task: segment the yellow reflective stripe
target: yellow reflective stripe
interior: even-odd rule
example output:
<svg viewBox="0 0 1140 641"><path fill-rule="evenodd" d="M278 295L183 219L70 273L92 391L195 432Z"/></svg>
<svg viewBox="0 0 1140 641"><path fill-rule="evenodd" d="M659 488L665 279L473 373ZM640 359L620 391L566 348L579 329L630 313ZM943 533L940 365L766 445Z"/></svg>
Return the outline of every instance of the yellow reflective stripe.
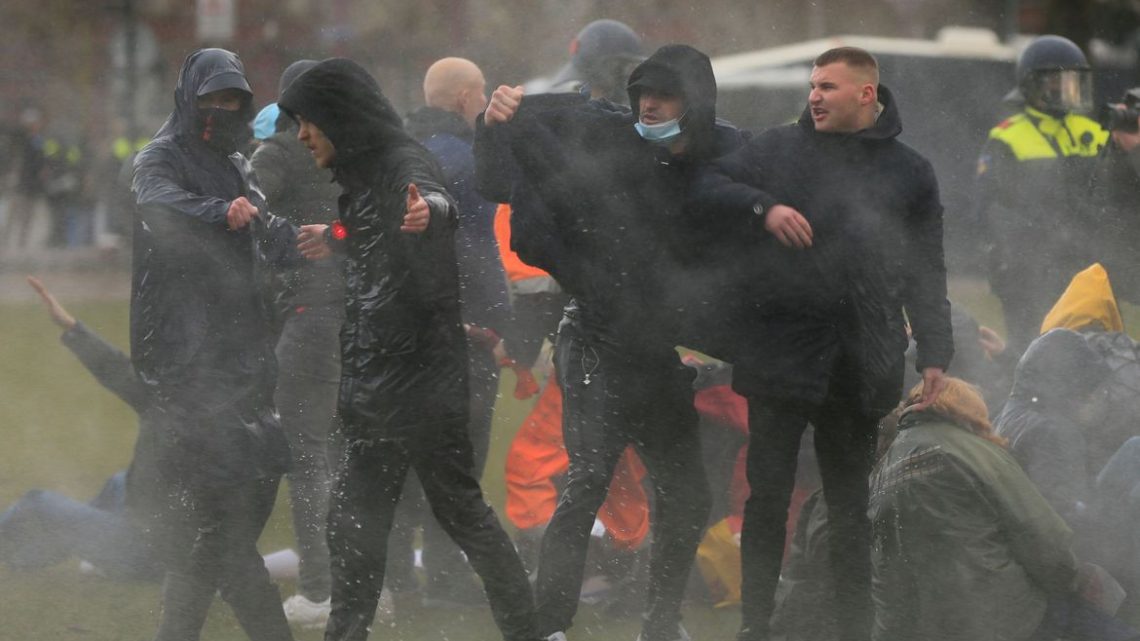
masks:
<svg viewBox="0 0 1140 641"><path fill-rule="evenodd" d="M54 139L46 139L43 145L43 152L45 156L54 157L61 149L60 143Z"/></svg>
<svg viewBox="0 0 1140 641"><path fill-rule="evenodd" d="M1024 114L1018 114L1009 119L1008 124L993 128L990 133L990 138L1004 143L1013 153L1018 161L1048 158L1056 158L1057 154L1044 136Z"/></svg>
<svg viewBox="0 0 1140 641"><path fill-rule="evenodd" d="M1063 156L1095 157L1107 142L1109 135L1097 122L1084 116L1073 114L1066 115L1064 122L1036 110L1027 109L1025 113L1020 113L1010 118L1004 126L995 127L990 133L990 138L1002 141L1009 147L1019 161L1050 158L1056 158L1057 154L1052 141Z"/></svg>

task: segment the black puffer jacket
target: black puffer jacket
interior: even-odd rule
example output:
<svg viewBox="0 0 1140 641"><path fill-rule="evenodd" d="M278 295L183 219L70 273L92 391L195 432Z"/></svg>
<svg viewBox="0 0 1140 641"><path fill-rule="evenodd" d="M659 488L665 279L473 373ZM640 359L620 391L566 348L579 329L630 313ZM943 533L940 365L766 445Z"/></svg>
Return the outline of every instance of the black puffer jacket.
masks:
<svg viewBox="0 0 1140 641"><path fill-rule="evenodd" d="M512 215L512 228L526 216L542 219L554 232L543 265L575 299L566 315L588 339L636 353L671 353L674 345L688 342L682 335L684 305L677 290L682 269L677 250L687 241L676 228L682 223L685 194L698 166L741 145L742 138L736 128L715 122L716 84L707 56L685 45L669 45L659 49L630 75L630 104L638 105L637 81L648 74L670 86L686 100L687 114L682 124L690 143L680 156L642 139L633 126L638 117L626 108L599 101L574 106L532 111L521 109L509 125L487 129L476 140L476 154L497 154L495 145L507 146L520 176L511 185L512 206L518 198L527 202L527 209L518 208Z"/></svg>
<svg viewBox="0 0 1140 641"><path fill-rule="evenodd" d="M274 416L273 399L276 371L267 287L272 270L300 261L293 247L295 232L287 223L268 214L246 159L238 153L230 154L205 144L196 116L196 99L204 87L245 82L238 56L220 49L203 49L190 55L182 68L175 94L175 110L154 138L135 158L133 185L138 209L134 239L131 316L131 355L136 370L149 388L167 431L155 435L158 457L175 457L197 480L222 482L281 472L288 453ZM225 215L232 200L246 196L263 215L241 231L228 230ZM243 117L251 112L249 98L243 106Z"/></svg>
<svg viewBox="0 0 1140 641"><path fill-rule="evenodd" d="M861 411L886 414L900 400L906 336L904 308L917 340L917 368L949 366L953 345L942 243L942 212L936 179L930 163L896 138L903 127L891 93L880 85L879 98L884 107L874 127L852 134L817 133L807 109L797 124L775 128L758 135L739 151L715 162L692 193L689 211L698 230L719 232L739 269L733 282L724 282L725 306L732 308L727 330L733 347L727 358L737 366L733 387L744 395L768 395L819 403L828 393L833 371L842 366L845 380L856 387ZM814 245L809 250L788 249L763 229L763 219L753 212L757 202L767 209L781 202L800 211L813 227Z"/></svg>
<svg viewBox="0 0 1140 641"><path fill-rule="evenodd" d="M453 201L442 186L441 171L428 152L405 132L400 119L372 77L360 65L345 59L328 59L301 75L282 95L278 105L286 114L302 116L320 128L336 149L334 176L345 190L339 201L340 219L346 230L346 319L342 334L342 374L339 408L350 436L398 437L447 421L465 419L467 412L466 345L459 314L459 293L454 241L456 213ZM431 207L431 221L426 234L401 233L409 185L414 183Z"/></svg>

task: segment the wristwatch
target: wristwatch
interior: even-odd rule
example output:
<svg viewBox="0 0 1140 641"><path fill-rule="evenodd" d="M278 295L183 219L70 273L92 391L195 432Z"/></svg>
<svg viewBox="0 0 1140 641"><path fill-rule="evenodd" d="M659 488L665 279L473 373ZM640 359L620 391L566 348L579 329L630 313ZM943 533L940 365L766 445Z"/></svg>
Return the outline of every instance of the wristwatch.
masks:
<svg viewBox="0 0 1140 641"><path fill-rule="evenodd" d="M763 216L765 213L765 207L760 202L756 202L752 208L752 212L757 216Z"/></svg>

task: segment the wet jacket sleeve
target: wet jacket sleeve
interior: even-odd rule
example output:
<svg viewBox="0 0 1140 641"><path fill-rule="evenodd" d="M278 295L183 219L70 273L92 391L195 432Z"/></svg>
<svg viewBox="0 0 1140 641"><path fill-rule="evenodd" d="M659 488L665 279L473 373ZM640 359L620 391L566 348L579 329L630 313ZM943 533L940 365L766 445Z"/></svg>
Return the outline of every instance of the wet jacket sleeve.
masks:
<svg viewBox="0 0 1140 641"><path fill-rule="evenodd" d="M685 211L691 222L705 228L716 227L726 232L753 231L763 232L764 217L769 209L781 203L770 194L756 186L761 184L762 172L754 141L704 166L698 171L687 197Z"/></svg>
<svg viewBox="0 0 1140 641"><path fill-rule="evenodd" d="M140 209L158 208L179 213L212 224L225 224L230 201L219 198L195 194L181 187L180 171L173 161L171 156L162 146L149 146L136 156L132 189L136 195L136 202Z"/></svg>
<svg viewBox="0 0 1140 641"><path fill-rule="evenodd" d="M949 302L947 298L946 272L943 245L943 208L940 201L937 181L930 163L923 162L917 177L916 200L906 222L906 257L904 303L917 345L916 369L920 372L929 367L948 368L954 352Z"/></svg>
<svg viewBox="0 0 1140 641"><path fill-rule="evenodd" d="M1076 572L1076 560L1071 550L1072 532L1061 517L1055 512L1012 457L1001 451L1001 464L995 467L995 479L985 484L985 490L997 517L1008 537L1013 555L1035 581L1051 594L1060 595L1071 591Z"/></svg>
<svg viewBox="0 0 1140 641"><path fill-rule="evenodd" d="M139 378L129 358L120 350L111 345L89 329L81 322L77 322L74 326L62 334L61 340L97 380L102 385L132 407L136 412L141 413L147 409L151 403L147 387Z"/></svg>
<svg viewBox="0 0 1140 641"><path fill-rule="evenodd" d="M1016 224L1023 216L1016 211L1014 185L1021 181L1015 172L1018 163L1011 149L1002 141L990 139L983 148L978 161L976 188L976 205L974 216L979 237L982 241L987 261L988 274L992 283L1006 262L1005 255L1008 249L1002 241L1023 235L1022 230L1017 229ZM1005 283L1002 279L998 287Z"/></svg>
<svg viewBox="0 0 1140 641"><path fill-rule="evenodd" d="M484 123L484 115L477 116L474 144L475 166L475 190L488 201L499 203L508 202L510 198L512 177L514 173L510 151L504 139L503 126L487 127Z"/></svg>

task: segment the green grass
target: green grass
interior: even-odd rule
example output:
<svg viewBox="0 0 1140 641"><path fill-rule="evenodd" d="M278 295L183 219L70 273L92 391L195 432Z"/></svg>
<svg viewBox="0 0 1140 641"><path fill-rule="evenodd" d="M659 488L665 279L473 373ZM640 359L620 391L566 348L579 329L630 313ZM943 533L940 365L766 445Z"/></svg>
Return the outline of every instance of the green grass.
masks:
<svg viewBox="0 0 1140 641"><path fill-rule="evenodd" d="M58 340L60 334L37 304L0 304L0 411L3 445L0 449L0 507L10 504L31 487L47 488L85 499L97 492L105 478L128 463L137 419L128 407L98 385ZM116 583L78 573L75 559L42 572L17 572L0 567L0 640L69 641L141 641L152 636L157 620L158 592L157 585ZM413 641L499 638L486 607L471 610L446 612L414 610L396 626L381 626L372 638ZM506 373L483 487L493 505L502 506L505 493L502 472L507 444L528 406L510 397L513 375ZM68 305L74 314L118 346L127 346L127 303L119 301ZM640 626L636 618L606 619L595 608L583 607L569 636L571 640L633 640ZM731 639L739 622L738 609L716 610L702 604L685 608L686 625L697 640ZM971 281L952 282L951 297L975 313L981 323L1000 329L1000 309L983 284ZM229 610L220 601L212 609L202 639L222 641L246 639ZM283 494L261 542L265 552L293 545ZM298 640L320 640L320 633L295 631ZM1136 316L1135 308L1126 308L1126 321ZM281 585L283 595L292 594L293 585Z"/></svg>
<svg viewBox="0 0 1140 641"><path fill-rule="evenodd" d="M131 409L100 386L58 340L59 334L38 304L0 304L0 408L4 445L0 449L0 508L11 504L30 488L52 489L83 500L94 495L108 476L128 465L137 422ZM59 641L141 641L153 636L158 614L159 592L156 584L114 582L77 572L77 558L43 571L22 572L0 567L0 640ZM487 608L443 612L414 609L396 625L376 628L372 638L413 641L500 638ZM509 440L530 405L512 399L513 375L506 373L484 484L489 502L500 507L506 495L501 473ZM96 331L120 347L127 348L128 309L125 301L68 304L70 310ZM593 608L583 607L569 638L632 641L640 628L636 617L612 621ZM740 620L736 611L715 611L705 606L687 608L686 623L699 639L731 638ZM246 639L229 609L217 600L201 637L210 641L236 641ZM264 553L293 545L284 490L260 544ZM298 641L319 640L322 633L294 630ZM282 596L293 593L294 585L281 585Z"/></svg>

